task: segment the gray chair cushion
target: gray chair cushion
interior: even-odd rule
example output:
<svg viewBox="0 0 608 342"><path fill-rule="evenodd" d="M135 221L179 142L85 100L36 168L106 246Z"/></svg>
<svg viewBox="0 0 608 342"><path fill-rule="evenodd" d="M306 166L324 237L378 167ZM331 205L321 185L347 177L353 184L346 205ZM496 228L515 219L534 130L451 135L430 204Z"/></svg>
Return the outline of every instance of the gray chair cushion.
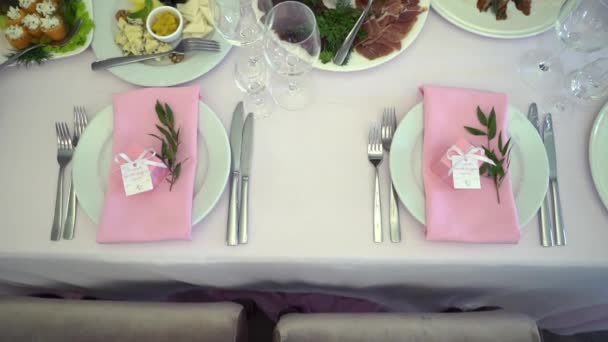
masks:
<svg viewBox="0 0 608 342"><path fill-rule="evenodd" d="M496 312L419 314L394 314L390 313L362 314L289 314L280 319L273 336L275 342L336 342L340 341L361 342L381 341L386 342L503 342L541 342L537 327L534 321L523 315L494 311Z"/></svg>
<svg viewBox="0 0 608 342"><path fill-rule="evenodd" d="M0 298L0 341L85 341L89 342L140 341L153 342L158 341L169 342L188 341L219 342L246 341L246 319L242 307L234 303L157 303L46 299L23 297Z"/></svg>

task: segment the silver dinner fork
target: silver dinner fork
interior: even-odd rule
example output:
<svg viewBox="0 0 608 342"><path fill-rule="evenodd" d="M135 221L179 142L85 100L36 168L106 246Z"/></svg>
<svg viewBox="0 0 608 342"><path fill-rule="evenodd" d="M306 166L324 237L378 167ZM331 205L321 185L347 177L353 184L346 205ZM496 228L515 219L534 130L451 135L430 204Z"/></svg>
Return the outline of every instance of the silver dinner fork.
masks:
<svg viewBox="0 0 608 342"><path fill-rule="evenodd" d="M77 201L73 185L73 175L70 178L70 189L67 208L67 213L64 225L63 226L63 238L69 240L74 239L76 215L76 205ZM72 140L72 145L75 150L77 146L80 138L88 123L85 108L81 106L76 106L74 109L74 128Z"/></svg>
<svg viewBox="0 0 608 342"><path fill-rule="evenodd" d="M396 129L396 119L395 108L384 108L381 128L382 142L384 149L388 152L390 152L391 145L394 133ZM401 235L399 219L398 206L391 178L390 181L390 189L389 212L390 235L391 241L395 243L401 241Z"/></svg>
<svg viewBox="0 0 608 342"><path fill-rule="evenodd" d="M380 195L379 182L379 174L378 167L381 163L383 158L383 149L380 129L375 125L370 128L368 145L367 149L369 161L372 163L375 169L374 205L373 216L373 234L374 242L382 242L383 238Z"/></svg>
<svg viewBox="0 0 608 342"><path fill-rule="evenodd" d="M51 240L56 241L60 240L61 236L61 225L63 214L63 182L65 166L70 162L73 152L73 148L68 126L66 122L55 122L57 138L57 159L59 166L59 170L56 195L55 211L51 234Z"/></svg>
<svg viewBox="0 0 608 342"><path fill-rule="evenodd" d="M185 38L179 42L177 46L173 50L165 52L145 55L129 56L116 57L94 62L91 65L92 70L96 70L105 69L114 66L129 64L143 61L162 57L174 54L182 55L189 52L200 51L205 51L216 52L220 51L220 46L218 41L199 38Z"/></svg>

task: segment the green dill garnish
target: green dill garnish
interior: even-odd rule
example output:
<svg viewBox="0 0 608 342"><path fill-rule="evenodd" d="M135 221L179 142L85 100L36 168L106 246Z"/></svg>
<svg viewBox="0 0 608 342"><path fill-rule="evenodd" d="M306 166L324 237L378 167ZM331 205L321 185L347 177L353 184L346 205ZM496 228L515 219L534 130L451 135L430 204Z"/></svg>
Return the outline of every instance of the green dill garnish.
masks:
<svg viewBox="0 0 608 342"><path fill-rule="evenodd" d="M27 67L31 65L36 64L40 65L46 61L51 57L51 53L46 50L42 45L38 47L33 49L24 54L17 59L17 65L22 66L20 65ZM9 59L19 52L17 50L6 55L6 58Z"/></svg>

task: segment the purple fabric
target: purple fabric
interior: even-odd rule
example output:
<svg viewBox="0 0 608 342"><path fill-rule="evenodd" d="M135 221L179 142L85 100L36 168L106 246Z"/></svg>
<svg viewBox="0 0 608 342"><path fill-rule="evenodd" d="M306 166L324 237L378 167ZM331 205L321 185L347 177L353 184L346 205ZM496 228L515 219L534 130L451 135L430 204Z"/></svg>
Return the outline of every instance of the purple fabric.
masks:
<svg viewBox="0 0 608 342"><path fill-rule="evenodd" d="M236 301L245 299L254 301L259 308L272 320L275 322L279 320L281 314L295 311L303 313L362 313L387 312L388 309L378 304L361 299L323 294L316 294L273 292L249 291L209 290L191 290L174 294L169 296L166 300L174 302L211 302Z"/></svg>

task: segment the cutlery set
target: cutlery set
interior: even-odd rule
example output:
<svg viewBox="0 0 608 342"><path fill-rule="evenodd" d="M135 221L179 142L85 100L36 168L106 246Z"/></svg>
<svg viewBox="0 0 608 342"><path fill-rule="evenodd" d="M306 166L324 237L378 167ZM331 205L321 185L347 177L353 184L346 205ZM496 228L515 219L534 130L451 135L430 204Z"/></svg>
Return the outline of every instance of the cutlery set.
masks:
<svg viewBox="0 0 608 342"><path fill-rule="evenodd" d="M57 187L55 205L55 210L51 233L51 240L56 241L61 240L63 230L63 239L70 240L74 238L76 213L76 198L73 186L72 176L70 179L70 189L68 198L67 211L64 221L64 175L66 166L70 163L75 149L81 136L87 126L88 121L84 107L74 107L74 133L71 137L67 122L55 122L57 141L57 159L59 166L59 170Z"/></svg>
<svg viewBox="0 0 608 342"><path fill-rule="evenodd" d="M373 216L373 236L374 242L379 243L383 241L382 208L380 197L379 180L379 167L383 160L385 150L390 153L390 149L397 122L394 108L386 108L384 111L380 128L374 124L370 129L367 149L368 159L375 169L374 203ZM399 220L397 197L392 184L392 179L390 185L389 221L390 229L390 237L392 242L396 243L401 241L401 232Z"/></svg>
<svg viewBox="0 0 608 342"><path fill-rule="evenodd" d="M552 117L550 113L546 114L542 122L542 132L539 120L537 104L533 103L529 106L528 118L536 129L543 140L548 158L549 162L549 182L550 186L548 191L541 206L539 214L541 231L541 243L543 247L562 246L566 245L566 236L563 222L561 204L557 175L557 170L556 153ZM551 213L553 218L551 220Z"/></svg>
<svg viewBox="0 0 608 342"><path fill-rule="evenodd" d="M244 120L244 109L243 102L239 102L236 107L233 114L230 132L230 144L232 153L231 170L231 180L227 232L227 245L234 246L248 243L248 205L249 183L252 157L253 133L253 114L249 113Z"/></svg>

